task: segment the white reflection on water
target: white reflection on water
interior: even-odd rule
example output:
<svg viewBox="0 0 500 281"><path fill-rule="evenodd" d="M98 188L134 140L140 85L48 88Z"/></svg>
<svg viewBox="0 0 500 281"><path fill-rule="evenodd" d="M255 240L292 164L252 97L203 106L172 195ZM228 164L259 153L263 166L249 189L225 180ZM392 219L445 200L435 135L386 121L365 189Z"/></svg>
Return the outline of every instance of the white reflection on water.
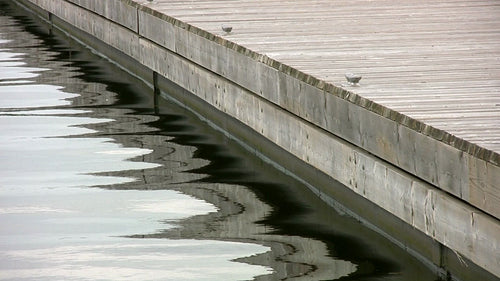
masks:
<svg viewBox="0 0 500 281"><path fill-rule="evenodd" d="M115 119L74 116L90 111L65 108L78 94L64 92L64 87L36 81L41 73L53 70L49 68L28 67L26 63L20 62L25 54L3 48L1 44L12 43L16 40L0 40L0 280L242 280L269 273L268 268L235 262L231 260L269 251L268 247L252 244L216 241L211 241L125 238L125 236L151 234L173 227L166 223L216 211L215 205L172 190L143 191L133 190L103 190L92 186L116 184L138 180L133 178L113 176L99 176L94 173L147 169L160 166L152 163L130 161L130 159L151 153L150 148L124 147L111 138L82 136L96 131L82 127L89 124L114 123ZM13 26L4 23L9 20L0 15L0 26ZM16 33L11 37L27 36ZM60 69L57 75L68 72ZM42 59L42 53L35 54ZM0 38L8 35L0 34Z"/></svg>
<svg viewBox="0 0 500 281"><path fill-rule="evenodd" d="M240 257L242 253L253 253L256 249L255 245L229 242L190 240L151 240L145 239L131 241L117 238L114 242L95 244L91 246L81 245L56 247L49 249L22 250L13 252L9 251L1 254L7 256L13 260L25 261L30 260L31 264L17 264L15 268L3 271L0 280L15 278L16 280L31 279L36 275L36 280L239 280L246 279L256 273L253 266L240 264L236 267L226 261ZM33 269L35 262L37 268Z"/></svg>
<svg viewBox="0 0 500 281"><path fill-rule="evenodd" d="M62 87L52 85L30 84L23 84L17 85L7 85L1 86L0 97L0 108L33 108L47 106L53 106L68 105L72 103L67 99L79 96L78 95L61 91Z"/></svg>
<svg viewBox="0 0 500 281"><path fill-rule="evenodd" d="M79 189L80 193L51 195L49 199L44 194L22 197L22 202L13 199L3 202L0 211L3 226L0 230L0 245L2 249L0 253L0 280L109 280L237 280L246 279L268 272L265 268L230 261L234 259L267 251L266 247L250 244L214 241L119 238L123 234L150 233L171 227L158 221L167 218L174 220L214 211L214 206L204 202L173 191L119 191L96 189Z"/></svg>
<svg viewBox="0 0 500 281"><path fill-rule="evenodd" d="M146 169L159 166L157 164L126 161L125 160L152 152L148 149L125 148L108 138L64 138L60 136L72 136L95 132L87 128L77 127L86 124L93 124L114 121L110 119L101 119L81 117L41 116L12 116L0 116L0 145L3 149L0 161L1 170L0 185L3 187L0 194L11 193L19 194L24 192L33 193L43 187L52 188L113 184L134 180L129 178L95 176L90 173L136 169ZM128 152L125 154L107 154L106 152L119 150Z"/></svg>

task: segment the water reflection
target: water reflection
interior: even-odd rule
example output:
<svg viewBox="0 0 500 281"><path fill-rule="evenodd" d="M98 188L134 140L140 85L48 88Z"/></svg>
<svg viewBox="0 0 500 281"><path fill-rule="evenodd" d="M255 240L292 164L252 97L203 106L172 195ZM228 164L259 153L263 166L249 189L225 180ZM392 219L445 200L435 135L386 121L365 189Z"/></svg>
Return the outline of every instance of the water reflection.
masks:
<svg viewBox="0 0 500 281"><path fill-rule="evenodd" d="M299 183L273 169L174 104L161 99L160 112L155 113L151 90L106 62L78 46L60 40L26 17L0 15L0 66L7 74L0 77L0 144L2 148L0 190L0 280L249 280L364 280L371 279L410 280L418 273L422 280L431 280L435 277L422 265L390 243L353 220L336 213ZM2 3L2 12L11 9Z"/></svg>
<svg viewBox="0 0 500 281"><path fill-rule="evenodd" d="M130 183L142 190L139 179L127 175L126 171L151 169L163 165L145 161L131 161L127 159L141 159L152 152L150 148L140 147L133 140L122 142L108 134L119 133L125 129L141 131L142 124L158 119L153 116L125 116L130 110L92 108L101 105L113 104L115 93L107 90L104 84L88 83L79 78L78 68L58 59L59 54L34 35L23 31L17 20L0 15L1 34L0 52L0 146L2 151L0 159L0 280L229 280L248 279L268 272L267 268L241 263L235 263L230 260L267 251L267 247L245 243L202 240L158 240L125 238L130 235L155 233L174 227L173 222L199 214L216 212L215 206L174 190L161 190L142 192L135 190L111 190L88 188L94 186L105 186ZM110 176L105 173L124 171L122 176Z"/></svg>
<svg viewBox="0 0 500 281"><path fill-rule="evenodd" d="M27 84L32 81L26 80L17 80L13 81L0 74L0 78L3 84L15 82L17 85L6 85L2 86L2 98L0 101L0 108L4 109L15 108L35 108L47 106L69 105L71 103L66 99L78 96L79 95L63 92L60 86L37 84ZM16 69L19 67L10 66L9 69ZM39 74L31 73L35 78ZM0 56L3 56L4 52L1 52ZM2 65L6 62L1 62L0 65ZM43 96L39 94L43 92Z"/></svg>

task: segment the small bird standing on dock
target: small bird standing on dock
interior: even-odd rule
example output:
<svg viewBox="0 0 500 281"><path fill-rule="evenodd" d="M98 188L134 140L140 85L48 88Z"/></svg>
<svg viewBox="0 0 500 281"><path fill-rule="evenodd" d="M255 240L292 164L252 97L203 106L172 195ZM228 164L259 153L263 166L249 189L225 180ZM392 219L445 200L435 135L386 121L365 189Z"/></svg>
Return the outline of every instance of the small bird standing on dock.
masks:
<svg viewBox="0 0 500 281"><path fill-rule="evenodd" d="M361 75L356 74L352 73L347 73L346 72L345 77L350 85L357 85L361 79L362 78Z"/></svg>
<svg viewBox="0 0 500 281"><path fill-rule="evenodd" d="M222 30L227 33L230 33L232 30L232 26L224 25L222 25Z"/></svg>

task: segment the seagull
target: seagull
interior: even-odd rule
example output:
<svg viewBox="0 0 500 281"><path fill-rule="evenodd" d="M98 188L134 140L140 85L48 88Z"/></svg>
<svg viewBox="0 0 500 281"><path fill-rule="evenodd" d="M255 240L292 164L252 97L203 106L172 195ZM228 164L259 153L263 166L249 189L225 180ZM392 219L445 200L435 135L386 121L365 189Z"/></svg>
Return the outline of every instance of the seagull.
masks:
<svg viewBox="0 0 500 281"><path fill-rule="evenodd" d="M361 75L359 75L352 73L347 73L346 72L345 77L350 85L357 85L357 84L361 79L362 78Z"/></svg>
<svg viewBox="0 0 500 281"><path fill-rule="evenodd" d="M232 26L222 25L222 30L227 33L230 33L232 30Z"/></svg>

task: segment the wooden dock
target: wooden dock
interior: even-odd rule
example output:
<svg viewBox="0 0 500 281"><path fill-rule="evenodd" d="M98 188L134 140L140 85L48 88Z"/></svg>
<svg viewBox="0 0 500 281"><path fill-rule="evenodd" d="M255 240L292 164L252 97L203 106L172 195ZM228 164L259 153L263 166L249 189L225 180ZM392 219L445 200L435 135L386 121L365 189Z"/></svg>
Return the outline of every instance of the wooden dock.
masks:
<svg viewBox="0 0 500 281"><path fill-rule="evenodd" d="M156 0L151 4L145 4L165 14L224 38L317 78L345 88L363 97L493 152L500 153L500 1L466 1L460 0L438 1L359 1L299 0L289 1L271 0L245 1L204 0L192 1ZM357 73L363 77L358 87L348 86L343 75L347 72ZM220 29L223 24L233 26L232 32L227 34Z"/></svg>

